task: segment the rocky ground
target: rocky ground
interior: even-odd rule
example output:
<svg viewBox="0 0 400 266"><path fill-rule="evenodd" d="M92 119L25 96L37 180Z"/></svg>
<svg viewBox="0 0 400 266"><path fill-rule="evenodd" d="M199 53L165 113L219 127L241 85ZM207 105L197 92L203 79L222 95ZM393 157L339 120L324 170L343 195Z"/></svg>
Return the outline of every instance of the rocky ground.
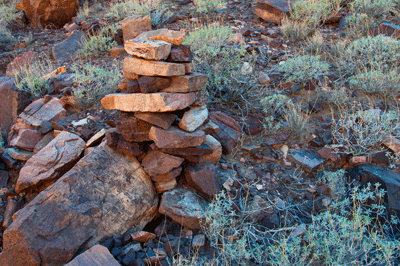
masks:
<svg viewBox="0 0 400 266"><path fill-rule="evenodd" d="M391 237L398 240L399 234L394 222L387 222L400 212L400 174L397 155L400 151L398 130L397 89L384 96L363 93L332 70L323 77L315 75L305 80L293 79L296 69L289 73L279 68L294 57L305 54L317 43L316 55L331 63L339 60L333 56L340 42L350 37L344 18L351 16L351 5L343 5L318 23L318 36L310 34L306 41L292 38L283 27L282 17L292 11L283 1L229 1L208 12L198 12L199 1L172 1L161 10L151 7L151 17L108 16L112 2L79 3L80 12L66 23L55 18L53 25L43 27L47 22L29 14L32 9L16 4L19 10L25 9L7 27L13 38L0 49L0 104L3 141L0 146L0 216L2 223L0 265L140 265L204 265L206 261L215 265L284 265L265 258L259 250L276 244L276 235L300 242L298 246L309 246L308 230L317 215L333 209L341 193L338 188L364 188L367 183L380 183L387 192L383 197L369 200L367 205L381 204L388 210L377 219L391 229ZM222 45L229 51L244 50L243 54L234 58L237 71L228 78L229 84L208 86L208 98L204 93L204 82L210 83L227 69L224 51L218 50L211 72L199 62L201 53L192 46L193 53L181 45L194 31L212 25L231 28L229 40ZM399 37L397 5L382 20L377 20L365 36L383 35ZM40 86L26 82L17 89L13 76L20 80L21 66L32 64L39 59L43 65L33 71L44 78L46 85ZM89 36L110 38L106 48L83 55L81 41ZM366 148L353 139L372 139L371 135L382 135L377 144ZM341 123L343 114L359 111L353 121ZM319 257L311 262L317 265L330 265ZM239 254L242 239L249 255ZM227 249L236 252L237 258L223 254ZM129 42L133 35L147 42ZM72 2L64 5L68 11L75 8ZM236 86L249 88L235 94ZM281 110L297 106L291 114ZM390 111L396 112L394 116L383 120ZM150 31L167 28L169 33ZM392 262L400 256L397 248ZM400 49L391 55L397 59ZM380 118L369 124L370 117ZM343 132L352 133L345 140ZM29 92L27 86L38 88ZM82 85L87 90L79 94ZM202 73L192 74L193 68Z"/></svg>

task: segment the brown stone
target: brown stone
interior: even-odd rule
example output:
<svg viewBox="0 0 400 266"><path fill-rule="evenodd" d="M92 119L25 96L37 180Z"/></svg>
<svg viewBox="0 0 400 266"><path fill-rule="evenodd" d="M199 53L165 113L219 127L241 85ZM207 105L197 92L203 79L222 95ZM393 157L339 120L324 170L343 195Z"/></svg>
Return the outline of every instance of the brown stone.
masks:
<svg viewBox="0 0 400 266"><path fill-rule="evenodd" d="M135 112L134 116L139 119L167 130L176 119L176 115L171 113L164 113L144 112Z"/></svg>
<svg viewBox="0 0 400 266"><path fill-rule="evenodd" d="M130 80L137 80L139 78L138 74L135 73L131 71L128 67L124 66L123 67L123 71L124 77Z"/></svg>
<svg viewBox="0 0 400 266"><path fill-rule="evenodd" d="M75 134L63 131L44 148L27 161L27 162L21 170L16 186L16 190L18 193L24 190L31 189L29 190L42 186L42 190L49 186L66 172L71 169L82 153L85 147L85 142Z"/></svg>
<svg viewBox="0 0 400 266"><path fill-rule="evenodd" d="M37 52L32 51L29 51L18 54L14 59L14 60L7 65L6 76L10 77L14 77L15 74L19 71L26 66L30 64L35 60L36 60L38 55Z"/></svg>
<svg viewBox="0 0 400 266"><path fill-rule="evenodd" d="M161 40L170 43L173 45L179 45L183 43L185 39L185 32L183 31L176 31L165 29L159 29L157 30L149 31L141 33L137 38L138 39L139 39Z"/></svg>
<svg viewBox="0 0 400 266"><path fill-rule="evenodd" d="M183 63L183 64L185 67L185 73L186 75L191 74L195 72L195 68L193 63Z"/></svg>
<svg viewBox="0 0 400 266"><path fill-rule="evenodd" d="M176 127L171 127L167 130L162 129L155 126L153 126L150 130L149 136L151 140L153 140L158 148L180 148L193 147L198 146L204 143L205 139L205 135L203 131L197 131L190 133L184 131Z"/></svg>
<svg viewBox="0 0 400 266"><path fill-rule="evenodd" d="M188 132L192 132L196 130L198 128L205 122L208 117L208 110L206 106L200 106L198 107L193 107L189 110L185 112L178 125L179 127L180 128Z"/></svg>
<svg viewBox="0 0 400 266"><path fill-rule="evenodd" d="M380 34L398 39L400 38L400 25L395 24L386 22L384 22L375 29L372 31L372 35L375 36L380 35Z"/></svg>
<svg viewBox="0 0 400 266"><path fill-rule="evenodd" d="M176 187L174 190L168 191L163 194L159 210L160 213L166 215L173 220L178 223L189 229L200 229L200 224L204 223L206 219L205 212L208 207L208 201L196 194L190 190L180 187Z"/></svg>
<svg viewBox="0 0 400 266"><path fill-rule="evenodd" d="M166 192L164 191L169 191L173 189L177 186L177 182L176 179L174 179L167 182L155 182L154 185L157 192L158 193L160 194Z"/></svg>
<svg viewBox="0 0 400 266"><path fill-rule="evenodd" d="M189 63L191 62L193 58L193 54L190 49L190 46L186 45L177 45L179 46L174 46L172 47L170 52L170 56L168 59L168 61L174 62L185 63Z"/></svg>
<svg viewBox="0 0 400 266"><path fill-rule="evenodd" d="M241 129L239 124L232 118L221 112L210 112L209 119L215 123L220 129L220 133L212 135L221 143L224 153L227 154L231 153L233 149L237 144L239 140L241 133Z"/></svg>
<svg viewBox="0 0 400 266"><path fill-rule="evenodd" d="M185 75L185 66L182 64L165 62L157 61L149 61L142 59L131 57L125 57L124 62L124 74L126 77L126 73L133 73L138 75L149 76L170 76Z"/></svg>
<svg viewBox="0 0 400 266"><path fill-rule="evenodd" d="M4 219L2 225L3 226L3 230L8 228L12 222L12 216L16 213L19 208L20 207L17 199L13 198L8 198L7 201L6 209L4 213Z"/></svg>
<svg viewBox="0 0 400 266"><path fill-rule="evenodd" d="M137 81L139 85L141 93L152 93L157 92L168 87L170 84L170 80L166 78L159 77L155 77L141 76Z"/></svg>
<svg viewBox="0 0 400 266"><path fill-rule="evenodd" d="M400 139L399 141L396 137L390 136L383 140L383 145L385 146L395 153L399 153L400 151Z"/></svg>
<svg viewBox="0 0 400 266"><path fill-rule="evenodd" d="M125 94L111 94L104 97L101 101L102 106L107 110L114 109L127 112L168 112L177 110L181 110L189 106L194 103L196 99L197 93L169 93L159 92L157 93L145 94L141 93Z"/></svg>
<svg viewBox="0 0 400 266"><path fill-rule="evenodd" d="M192 107L199 106L205 106L207 103L208 99L208 95L207 91L203 90L199 90L201 91L197 91L195 95L196 95L195 101L193 102Z"/></svg>
<svg viewBox="0 0 400 266"><path fill-rule="evenodd" d="M124 46L120 45L122 46L117 46L110 49L109 52L111 57L114 58L122 56L126 56L127 54L126 50L125 50Z"/></svg>
<svg viewBox="0 0 400 266"><path fill-rule="evenodd" d="M123 37L124 42L128 40L136 38L139 35L143 32L150 31L151 29L151 21L150 16L143 16L145 17L133 15L135 16L130 16L125 18L121 23L122 23Z"/></svg>
<svg viewBox="0 0 400 266"><path fill-rule="evenodd" d="M112 128L107 130L105 136L107 145L110 147L115 148L117 146L120 136L122 137L120 133L118 132L116 128Z"/></svg>
<svg viewBox="0 0 400 266"><path fill-rule="evenodd" d="M78 250L84 250L95 245L104 237L110 235L119 237L129 230L143 230L144 226L153 219L158 205L158 197L148 175L144 172L136 158L131 158L118 154L104 144L101 144L81 160L57 182L36 197L19 211L14 221L4 233L3 248L5 252L0 253L0 265L24 266L29 265L63 265L70 261Z"/></svg>
<svg viewBox="0 0 400 266"><path fill-rule="evenodd" d="M35 0L22 0L22 7L25 14L28 18L36 27L41 28L48 26L52 27L61 28L73 18L76 14L78 10L79 6L79 0L59 0L56 2L51 1Z"/></svg>
<svg viewBox="0 0 400 266"><path fill-rule="evenodd" d="M182 171L182 167L177 167L166 173L162 175L155 176L151 176L151 179L155 182L160 182L158 183L165 182L169 182L176 179L181 173Z"/></svg>
<svg viewBox="0 0 400 266"><path fill-rule="evenodd" d="M204 164L200 163L200 164L189 165L185 168L184 173L186 180L189 184L192 187L201 193L209 198L213 198L217 194L219 193L222 188L222 184L216 175L216 166L212 164Z"/></svg>
<svg viewBox="0 0 400 266"><path fill-rule="evenodd" d="M122 114L122 117L115 121L116 123L116 127L118 131L122 135L125 140L130 141L139 142L150 141L149 132L152 126L153 125L147 122L136 118L130 115L126 114Z"/></svg>
<svg viewBox="0 0 400 266"><path fill-rule="evenodd" d="M317 152L318 156L326 160L331 160L332 162L337 163L339 161L339 157L331 148L325 147L323 148Z"/></svg>
<svg viewBox="0 0 400 266"><path fill-rule="evenodd" d="M103 128L94 135L87 141L86 145L87 149L88 147L92 147L98 145L105 136L106 130Z"/></svg>
<svg viewBox="0 0 400 266"><path fill-rule="evenodd" d="M208 155L204 155L197 157L197 162L202 163L209 164L213 164L217 165L219 162L221 158L222 154L222 147L219 141L214 138L214 137L210 135L206 135L206 140L204 144L208 145L212 150L213 151L212 153Z"/></svg>
<svg viewBox="0 0 400 266"><path fill-rule="evenodd" d="M195 147L177 148L168 148L160 149L160 151L169 154L183 157L190 156L199 156L208 155L213 153L213 149L209 146L205 144L203 144Z"/></svg>
<svg viewBox="0 0 400 266"><path fill-rule="evenodd" d="M292 12L293 4L297 1L295 0L258 0L256 4L255 13L258 17L262 18L264 21L272 23L279 24L284 17L288 15L291 10Z"/></svg>
<svg viewBox="0 0 400 266"><path fill-rule="evenodd" d="M157 176L162 175L167 173L173 169L178 167L183 163L184 159L182 158L166 154L159 151L149 151L145 156L142 161L142 165L145 171L151 176Z"/></svg>
<svg viewBox="0 0 400 266"><path fill-rule="evenodd" d="M130 236L132 241L136 241L141 243L145 243L149 240L151 239L155 239L156 237L156 235L152 233L144 231L137 231L139 232L132 233Z"/></svg>
<svg viewBox="0 0 400 266"><path fill-rule="evenodd" d="M366 164L368 163L367 156L354 156L356 157L352 157L349 161L349 164L352 166L360 165L362 164Z"/></svg>
<svg viewBox="0 0 400 266"><path fill-rule="evenodd" d="M122 78L118 85L118 88L122 91L129 93L138 93L142 92L140 90L139 84L137 80L131 80L126 78Z"/></svg>
<svg viewBox="0 0 400 266"><path fill-rule="evenodd" d="M107 248L101 245L96 245L91 248L78 256L64 266L101 266L105 265L110 266L120 266L120 265Z"/></svg>
<svg viewBox="0 0 400 266"><path fill-rule="evenodd" d="M148 60L154 60L161 61L166 60L169 56L171 52L171 44L166 42L157 40L135 39L126 40L124 45L125 49L128 54Z"/></svg>
<svg viewBox="0 0 400 266"><path fill-rule="evenodd" d="M169 86L170 87L165 88L160 91L167 92L192 92L199 91L205 88L208 80L207 76L199 73L193 73L193 74L181 76L175 76L170 78L171 82Z"/></svg>
<svg viewBox="0 0 400 266"><path fill-rule="evenodd" d="M200 126L198 129L204 131L206 135L218 134L220 130L220 128L214 123L210 120L209 121Z"/></svg>
<svg viewBox="0 0 400 266"><path fill-rule="evenodd" d="M42 139L43 139L44 135L35 130L27 129L21 129L18 133L17 137L13 138L10 143L9 145L12 147L17 147L17 148L29 151L33 151L38 142Z"/></svg>
<svg viewBox="0 0 400 266"><path fill-rule="evenodd" d="M137 143L126 141L125 139L121 138L119 138L116 149L117 152L125 155L131 157L137 157L143 154L143 151L140 145Z"/></svg>
<svg viewBox="0 0 400 266"><path fill-rule="evenodd" d="M80 51L83 47L86 39L86 33L78 30L72 33L68 38L61 42L53 46L52 50L53 58L57 60L57 61L64 62L74 59L80 55Z"/></svg>

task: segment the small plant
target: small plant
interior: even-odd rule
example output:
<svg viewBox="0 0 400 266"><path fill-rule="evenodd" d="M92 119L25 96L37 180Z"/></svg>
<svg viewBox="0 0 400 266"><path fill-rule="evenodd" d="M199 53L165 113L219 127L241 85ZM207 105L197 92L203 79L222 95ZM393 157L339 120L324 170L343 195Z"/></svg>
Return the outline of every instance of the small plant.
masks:
<svg viewBox="0 0 400 266"><path fill-rule="evenodd" d="M293 11L291 15L291 18L302 21L306 22L310 24L318 25L319 23L324 21L333 12L331 11L339 10L340 6L341 0L298 0L293 5Z"/></svg>
<svg viewBox="0 0 400 266"><path fill-rule="evenodd" d="M117 45L112 36L113 36L116 31L116 24L114 24L103 28L98 35L95 35L91 36L89 40L85 40L84 44L80 52L82 56L86 56L95 55L100 53L109 51L112 47Z"/></svg>
<svg viewBox="0 0 400 266"><path fill-rule="evenodd" d="M280 29L283 35L291 41L291 42L296 43L300 42L305 41L310 34L315 31L315 27L312 26L306 22L293 20L285 17L284 19L283 17L281 24Z"/></svg>
<svg viewBox="0 0 400 266"><path fill-rule="evenodd" d="M381 17L387 14L388 14L389 10L395 8L397 4L400 1L396 0L355 0L351 3L351 7L353 11L353 12L366 14L371 17Z"/></svg>
<svg viewBox="0 0 400 266"><path fill-rule="evenodd" d="M55 67L50 60L44 59L39 59L24 67L15 73L16 83L16 87L21 90L30 92L34 97L43 97L47 92L49 85L48 80L45 76L53 71Z"/></svg>
<svg viewBox="0 0 400 266"><path fill-rule="evenodd" d="M285 73L285 77L287 81L292 81L298 83L303 86L304 86L310 81L314 79L318 79L319 80L326 76L328 73L330 65L320 60L320 56L302 55L304 56L300 56L290 59L289 59L278 67L278 70Z"/></svg>
<svg viewBox="0 0 400 266"><path fill-rule="evenodd" d="M317 55L322 53L326 48L322 34L321 35L320 31L316 31L312 37L310 38L308 38L307 42L306 51L309 53Z"/></svg>
<svg viewBox="0 0 400 266"><path fill-rule="evenodd" d="M226 5L226 2L225 2L221 0L195 0L194 2L197 8L197 12L200 13L209 13L214 11L220 9Z"/></svg>
<svg viewBox="0 0 400 266"><path fill-rule="evenodd" d="M144 1L136 0L122 0L113 5L108 11L107 14L108 17L114 19L119 20L123 19L128 16L135 15L149 15L153 12L158 12L165 8L165 1L159 0L148 0Z"/></svg>
<svg viewBox="0 0 400 266"><path fill-rule="evenodd" d="M167 22L167 21L175 14L165 8L161 10L156 10L150 14L152 26L158 26Z"/></svg>
<svg viewBox="0 0 400 266"><path fill-rule="evenodd" d="M73 92L76 100L79 106L86 108L99 103L101 99L106 95L115 92L117 89L117 85L120 79L120 74L117 72L108 71L102 68L97 67L90 64L87 64L81 67L76 65L72 66L76 72L75 78L75 82Z"/></svg>
<svg viewBox="0 0 400 266"><path fill-rule="evenodd" d="M351 39L355 40L368 35L373 27L375 23L375 19L363 13L354 13L353 15L347 16L345 20L347 25L346 26L346 36L347 36Z"/></svg>

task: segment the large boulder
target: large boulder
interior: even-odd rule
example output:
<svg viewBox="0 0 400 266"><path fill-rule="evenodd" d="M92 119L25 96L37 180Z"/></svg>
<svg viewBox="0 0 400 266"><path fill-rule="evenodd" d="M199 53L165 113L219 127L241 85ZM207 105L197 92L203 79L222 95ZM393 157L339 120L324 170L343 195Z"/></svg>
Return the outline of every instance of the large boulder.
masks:
<svg viewBox="0 0 400 266"><path fill-rule="evenodd" d="M25 207L18 212L14 221L4 233L3 247L4 251L0 255L0 265L11 265L16 266L31 265L63 265L69 261L78 250L84 250L97 244L103 237L111 235L121 236L128 230L142 230L147 223L154 217L158 204L158 198L150 178L143 170L136 158L126 157L118 153L103 143L82 159L68 172L54 184L41 193Z"/></svg>
<svg viewBox="0 0 400 266"><path fill-rule="evenodd" d="M72 19L76 14L79 7L79 0L22 0L22 6L20 3L19 6L21 7L28 18L36 27L41 27L52 26L58 28L62 27Z"/></svg>
<svg viewBox="0 0 400 266"><path fill-rule="evenodd" d="M78 256L72 261L65 265L66 266L105 266L103 265L112 266L120 266L120 264L116 261L112 255L106 247L100 245L96 245L82 254Z"/></svg>

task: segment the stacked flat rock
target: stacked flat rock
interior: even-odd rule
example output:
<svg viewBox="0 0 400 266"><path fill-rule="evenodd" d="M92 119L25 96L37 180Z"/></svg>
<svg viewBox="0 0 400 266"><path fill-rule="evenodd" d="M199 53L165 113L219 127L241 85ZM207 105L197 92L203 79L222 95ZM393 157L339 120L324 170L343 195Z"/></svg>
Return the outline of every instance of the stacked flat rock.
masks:
<svg viewBox="0 0 400 266"><path fill-rule="evenodd" d="M222 153L221 145L211 134L218 134L219 128L208 119L207 96L205 89L207 82L207 76L200 73L193 72L191 62L193 55L189 46L183 45L185 33L163 29L153 31L143 32L134 39L126 40L124 47L129 56L124 59L124 76L118 87L123 92L105 96L101 102L105 109L120 110L120 116L116 122L116 128L108 131L106 137L109 146L126 155L137 157L145 170L151 177L159 194L181 187L177 182L179 175L186 176L181 181L198 191L206 197L211 198L217 193L221 187L213 173L215 166L219 161ZM203 181L196 172L186 170L186 166L195 169L203 168L210 173ZM160 207L160 212L179 220L179 214L169 214L166 207ZM203 187L209 185L218 189L211 190Z"/></svg>

